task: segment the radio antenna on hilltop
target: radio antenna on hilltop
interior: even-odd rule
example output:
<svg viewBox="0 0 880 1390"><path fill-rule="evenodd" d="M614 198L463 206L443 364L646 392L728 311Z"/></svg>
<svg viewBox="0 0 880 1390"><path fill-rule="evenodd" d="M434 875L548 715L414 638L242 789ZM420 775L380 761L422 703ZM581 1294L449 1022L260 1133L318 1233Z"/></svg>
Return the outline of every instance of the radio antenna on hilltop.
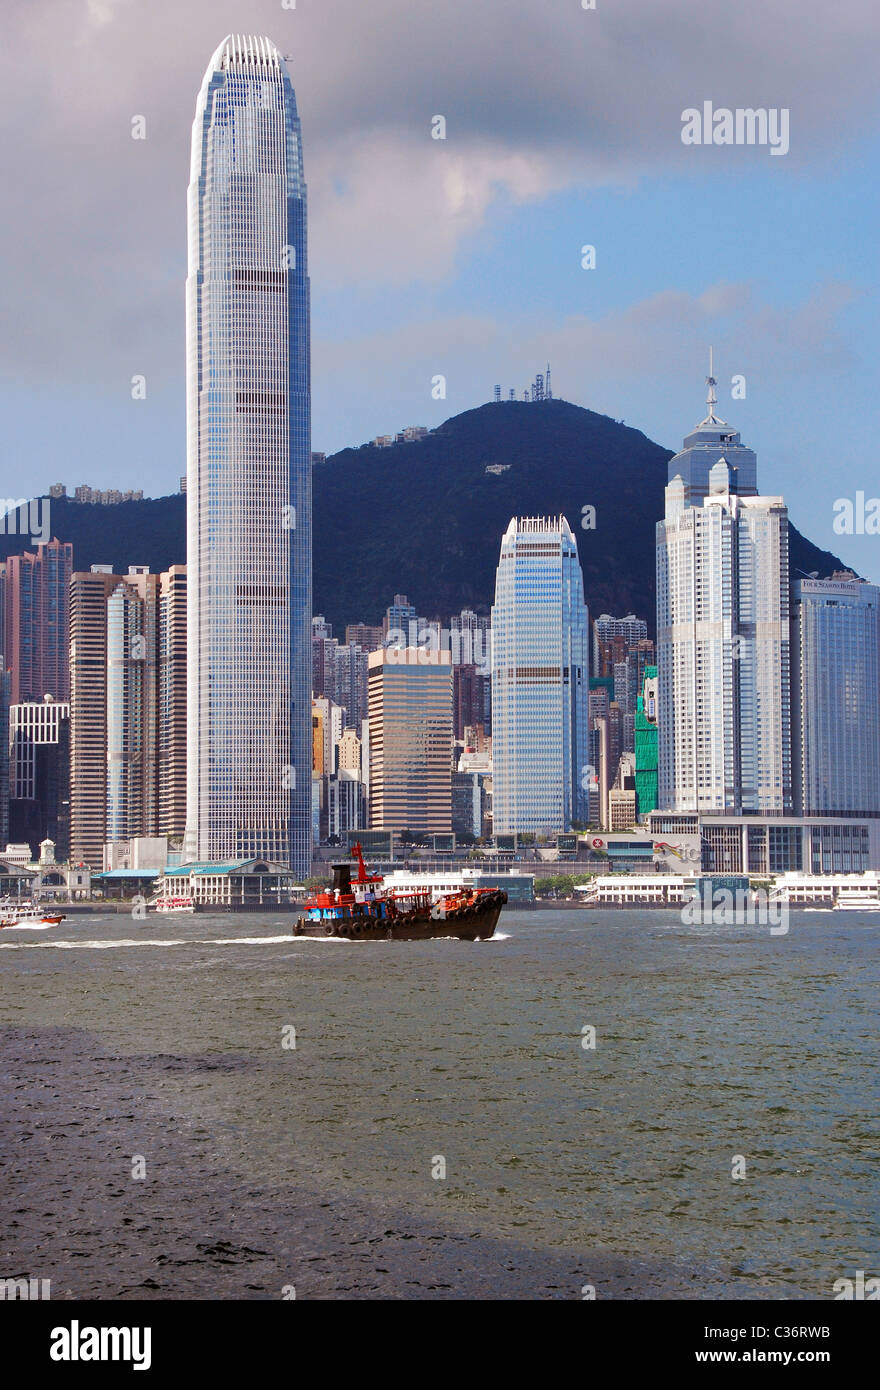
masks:
<svg viewBox="0 0 880 1390"><path fill-rule="evenodd" d="M545 399L549 400L552 399L551 374L550 365L548 361L545 376Z"/></svg>

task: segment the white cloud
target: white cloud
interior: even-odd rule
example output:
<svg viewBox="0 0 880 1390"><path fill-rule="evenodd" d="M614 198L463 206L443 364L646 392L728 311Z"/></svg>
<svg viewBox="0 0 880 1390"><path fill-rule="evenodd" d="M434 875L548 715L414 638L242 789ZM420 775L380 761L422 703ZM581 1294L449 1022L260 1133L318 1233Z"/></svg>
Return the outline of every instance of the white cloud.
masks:
<svg viewBox="0 0 880 1390"><path fill-rule="evenodd" d="M451 276L462 241L482 224L496 197L523 203L574 185L632 181L647 173L737 166L767 155L756 149L684 149L679 138L681 109L708 96L718 105L790 105L793 151L782 164L824 158L860 138L872 103L878 19L874 0L851 0L843 9L819 0L741 0L734 6L719 0L695 8L692 0L631 0L583 12L572 0L451 0L413 5L410 0L304 0L292 11L273 0L154 0L144 3L5 0L0 89L8 137L3 150L6 209L0 252L14 272L3 277L0 311L13 330L5 335L3 365L9 373L111 385L119 371L180 372L188 146L195 98L205 65L224 32L268 32L288 55L303 118L314 278L326 289L438 283ZM447 141L430 140L430 118L439 112L448 118ZM131 118L146 116L147 140L131 140Z"/></svg>

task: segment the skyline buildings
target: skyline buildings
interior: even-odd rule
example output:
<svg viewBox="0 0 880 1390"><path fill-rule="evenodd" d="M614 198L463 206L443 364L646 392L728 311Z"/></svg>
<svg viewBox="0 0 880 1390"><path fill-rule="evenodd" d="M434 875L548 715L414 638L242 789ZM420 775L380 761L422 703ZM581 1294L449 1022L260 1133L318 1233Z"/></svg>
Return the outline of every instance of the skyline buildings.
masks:
<svg viewBox="0 0 880 1390"><path fill-rule="evenodd" d="M569 830L573 821L586 821L587 788L584 783L588 760L589 624L576 541L566 517L513 517L502 539L491 619L492 637L493 824L496 834Z"/></svg>
<svg viewBox="0 0 880 1390"><path fill-rule="evenodd" d="M103 849L106 837L107 739L107 599L121 580L106 568L94 567L90 572L73 572L70 585L70 788L71 806L70 851L72 863L86 863L93 867L103 863Z"/></svg>
<svg viewBox="0 0 880 1390"><path fill-rule="evenodd" d="M880 676L880 588L860 581L834 578L826 580L800 579L793 584L792 629L792 709L793 781L795 808L801 814L880 816L880 713L878 707Z"/></svg>
<svg viewBox="0 0 880 1390"><path fill-rule="evenodd" d="M697 506L688 506L686 486L678 476L666 488L666 518L657 525L657 662L659 678L658 795L660 808L678 811L778 813L791 810L789 578L788 573L788 512L782 497L739 496L733 471L722 458L710 470L709 493Z"/></svg>
<svg viewBox="0 0 880 1390"><path fill-rule="evenodd" d="M371 830L452 831L453 677L450 652L410 647L393 647L375 651L369 655L368 705L369 806Z"/></svg>
<svg viewBox="0 0 880 1390"><path fill-rule="evenodd" d="M300 125L294 91L284 60L270 39L233 35L223 40L211 58L196 102L188 199L189 255L186 294L187 397L188 723L186 858L193 861L227 861L256 857L284 863L305 878L311 849L311 538L310 368L306 198Z"/></svg>
<svg viewBox="0 0 880 1390"><path fill-rule="evenodd" d="M185 755L186 751L185 664L186 638L185 567L177 566L158 576L139 566L130 566L127 575L114 575L109 566L72 574L70 598L70 860L100 869L108 854L118 855L123 844L135 838L166 837L179 843L183 833Z"/></svg>
<svg viewBox="0 0 880 1390"><path fill-rule="evenodd" d="M44 838L52 840L59 860L63 862L69 857L70 801L70 705L47 696L41 701L32 701L11 705L9 709L9 817L8 832L12 842L28 843L35 859Z"/></svg>
<svg viewBox="0 0 880 1390"><path fill-rule="evenodd" d="M706 379L707 391L707 414L684 439L682 450L670 459L668 465L668 483L680 476L684 485L684 500L686 506L696 506L708 495L711 469L723 458L734 472L735 489L740 496L757 494L757 461L755 452L742 444L740 434L717 414L717 380L713 373L713 349L709 348L709 373Z"/></svg>
<svg viewBox="0 0 880 1390"><path fill-rule="evenodd" d="M73 562L73 545L54 539L38 545L35 550L9 556L2 566L3 608L3 648L10 677L10 702L16 704L42 699L47 695L61 702L68 701L70 690L68 639L68 594Z"/></svg>

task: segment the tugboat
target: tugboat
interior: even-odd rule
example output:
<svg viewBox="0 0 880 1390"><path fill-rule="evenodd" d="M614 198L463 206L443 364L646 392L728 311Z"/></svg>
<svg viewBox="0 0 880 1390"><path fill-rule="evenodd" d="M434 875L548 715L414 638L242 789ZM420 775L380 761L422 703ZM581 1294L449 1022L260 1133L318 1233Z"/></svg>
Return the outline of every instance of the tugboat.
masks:
<svg viewBox="0 0 880 1390"><path fill-rule="evenodd" d="M351 852L358 860L358 874L353 882L349 863L332 864L333 884L329 889L317 893L306 901L303 912L293 926L294 936L321 936L352 940L424 940L441 937L484 941L492 936L508 894L501 890L464 888L459 892L442 895L435 902L428 888L394 892L383 887L383 875L367 873L360 844L354 844Z"/></svg>

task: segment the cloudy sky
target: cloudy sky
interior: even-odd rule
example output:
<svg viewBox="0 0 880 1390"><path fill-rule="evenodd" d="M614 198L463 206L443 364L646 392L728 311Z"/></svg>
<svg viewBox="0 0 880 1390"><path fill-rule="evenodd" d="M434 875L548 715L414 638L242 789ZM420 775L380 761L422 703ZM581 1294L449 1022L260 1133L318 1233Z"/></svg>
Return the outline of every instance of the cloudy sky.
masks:
<svg viewBox="0 0 880 1390"><path fill-rule="evenodd" d="M3 0L4 195L0 404L7 494L62 481L173 491L184 468L183 295L189 145L195 98L211 53L227 32L266 33L288 57L302 119L309 198L313 334L313 448L331 451L413 423L430 425L490 398L495 381L521 390L550 360L556 394L619 418L672 448L701 416L708 344L714 344L720 409L758 453L761 490L785 494L795 524L876 581L880 579L880 537L835 537L833 503L837 498L880 494L877 460L877 48L880 19L875 0L662 0L597 0L593 11L574 0L298 0ZM717 107L784 107L790 110L790 151L681 144L682 112L709 99ZM136 372L147 377L147 399L133 402L129 383ZM431 377L447 378L447 399L431 400ZM746 377L746 400L729 398L733 375ZM430 138L435 115L446 117L446 141ZM596 269L580 267L585 244L596 247ZM146 140L130 138L135 116L146 118Z"/></svg>

